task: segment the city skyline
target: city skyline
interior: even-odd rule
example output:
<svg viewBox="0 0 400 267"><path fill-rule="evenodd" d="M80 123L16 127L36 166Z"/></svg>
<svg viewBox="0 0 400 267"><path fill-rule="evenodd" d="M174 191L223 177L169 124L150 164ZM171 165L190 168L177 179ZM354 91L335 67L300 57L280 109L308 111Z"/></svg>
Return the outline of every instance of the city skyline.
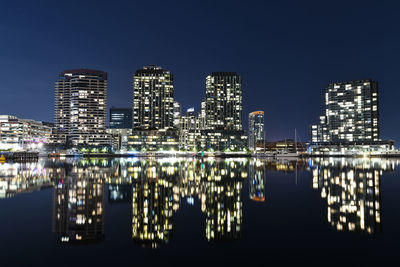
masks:
<svg viewBox="0 0 400 267"><path fill-rule="evenodd" d="M398 205L400 201L400 142L398 70L400 40L398 14L400 2L372 0L299 1L221 0L152 0L85 0L53 1L1 0L0 5L0 215L0 255L2 266L47 266L204 265L208 266L265 265L362 265L389 266L395 261L400 234Z"/></svg>
<svg viewBox="0 0 400 267"><path fill-rule="evenodd" d="M394 49L399 41L390 24L391 15L384 5L375 2L351 3L346 4L338 2L324 6L316 2L303 5L292 3L293 8L286 10L284 5L277 3L255 3L246 7L237 2L229 6L218 2L209 10L210 3L188 5L184 4L177 10L161 3L158 7L153 7L157 14L163 10L170 12L172 19L166 23L172 29L160 34L165 41L162 47L152 41L156 40L158 18L146 25L140 20L149 14L147 3L110 5L110 19L102 21L100 17L109 8L102 3L92 8L97 11L89 15L90 20L83 15L90 5L81 3L81 11L73 11L71 7L43 2L38 5L8 3L2 4L3 15L0 19L4 41L1 45L0 84L2 96L0 100L0 113L42 121L51 121L53 117L52 99L54 78L64 69L85 67L107 71L109 78L107 109L113 106L130 107L132 75L136 69L149 64L158 64L175 74L175 98L181 105L183 110L193 106L200 111L200 99L204 98L204 77L213 71L235 71L243 78L243 114L258 110L265 110L265 128L267 140L276 140L292 137L293 128L297 129L302 140L308 140L308 127L318 121L316 115L323 113L323 89L328 83L372 78L380 83L380 118L381 138L399 140L400 127L396 122L396 103L399 93L396 89L396 73L391 66L398 54ZM52 16L60 10L70 11L63 19ZM74 15L72 26L75 30L69 33L66 21ZM27 46L22 46L34 32L39 35ZM130 32L133 26L144 38L138 39ZM82 41L75 45L76 37L66 41L70 35L82 37ZM65 29L65 37L54 34L59 29ZM206 21L200 15L207 10L210 20ZM102 29L106 31L106 38L96 36ZM217 15L219 10L226 11L220 19ZM247 119L243 119L243 128L247 129ZM135 10L144 10L142 15ZM23 74L24 79L15 78ZM279 17L286 13L284 20ZM150 32L145 33L145 25ZM364 14L374 13L373 17ZM205 42L210 38L215 41Z"/></svg>

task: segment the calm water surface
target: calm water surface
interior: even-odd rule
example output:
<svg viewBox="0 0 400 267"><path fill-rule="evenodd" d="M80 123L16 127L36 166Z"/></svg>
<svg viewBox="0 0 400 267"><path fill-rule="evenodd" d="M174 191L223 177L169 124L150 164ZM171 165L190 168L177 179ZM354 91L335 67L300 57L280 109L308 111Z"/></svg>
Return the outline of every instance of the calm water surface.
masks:
<svg viewBox="0 0 400 267"><path fill-rule="evenodd" d="M284 264L291 265L305 263L316 265L384 264L396 259L399 250L400 232L399 228L400 180L399 160L373 159L316 159L301 161L271 161L251 159L200 160L167 158L155 159L114 159L42 160L35 163L8 163L0 165L0 266L119 266L158 265L242 265L255 264L261 266Z"/></svg>

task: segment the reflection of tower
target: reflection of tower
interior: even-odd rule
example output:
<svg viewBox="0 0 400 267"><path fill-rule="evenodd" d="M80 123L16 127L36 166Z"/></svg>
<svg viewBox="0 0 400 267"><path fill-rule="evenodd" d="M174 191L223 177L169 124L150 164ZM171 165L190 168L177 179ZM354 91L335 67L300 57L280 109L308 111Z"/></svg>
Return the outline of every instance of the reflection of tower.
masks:
<svg viewBox="0 0 400 267"><path fill-rule="evenodd" d="M133 167L141 173L134 175L138 178L133 181L132 217L132 238L139 243L145 246L149 246L153 248L158 247L161 243L168 242L172 236L173 197L173 184L171 178L175 177L175 167L170 165L164 166L158 163L148 162L140 166Z"/></svg>
<svg viewBox="0 0 400 267"><path fill-rule="evenodd" d="M265 193L266 173L265 166L263 161L256 159L258 160L254 160L249 163L249 196L253 201L260 202L264 202L265 200Z"/></svg>
<svg viewBox="0 0 400 267"><path fill-rule="evenodd" d="M54 190L54 230L59 236L61 242L96 242L104 239L104 185L101 178L93 178L89 179L79 171L76 173L72 173L64 178L57 178Z"/></svg>
<svg viewBox="0 0 400 267"><path fill-rule="evenodd" d="M223 239L232 240L241 238L242 212L242 201L241 194L243 181L241 176L245 176L245 166L239 162L216 162L215 165L209 165L206 186L206 236L208 240L221 240Z"/></svg>
<svg viewBox="0 0 400 267"><path fill-rule="evenodd" d="M380 231L381 227L380 210L381 212L380 201L380 170L369 168L365 168L366 165L359 165L357 166L345 167L341 166L317 168L313 170L313 182L314 188L320 188L322 198L326 198L328 206L327 218L332 227L340 231L344 230L349 231L359 231L371 234Z"/></svg>

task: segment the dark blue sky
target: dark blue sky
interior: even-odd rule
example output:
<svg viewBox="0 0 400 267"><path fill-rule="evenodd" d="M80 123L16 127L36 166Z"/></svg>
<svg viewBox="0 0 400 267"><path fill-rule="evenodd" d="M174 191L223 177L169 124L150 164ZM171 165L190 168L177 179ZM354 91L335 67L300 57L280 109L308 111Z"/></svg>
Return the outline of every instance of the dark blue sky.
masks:
<svg viewBox="0 0 400 267"><path fill-rule="evenodd" d="M381 138L400 141L399 104L400 94L398 81L400 54L400 24L395 16L400 7L388 1L175 1L4 1L0 1L0 114L11 114L26 118L48 121L53 121L54 99L54 83L59 73L65 69L85 67L107 71L109 79L108 94L108 106L131 107L132 77L135 70L147 64L156 64L170 70L175 76L175 98L186 108L193 106L198 108L205 93L205 76L214 71L235 71L243 77L244 123L246 128L248 113L255 110L265 110L267 138L271 140L293 137L294 128L298 129L301 140L308 140L308 125L317 121L319 115L323 113L323 89L329 82L369 78L380 81Z"/></svg>

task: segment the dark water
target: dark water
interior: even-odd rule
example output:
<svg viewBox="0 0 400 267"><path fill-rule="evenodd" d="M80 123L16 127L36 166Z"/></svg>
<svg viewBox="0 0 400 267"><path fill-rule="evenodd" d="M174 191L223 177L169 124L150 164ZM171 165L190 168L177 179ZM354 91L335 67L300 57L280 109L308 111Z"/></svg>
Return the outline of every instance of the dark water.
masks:
<svg viewBox="0 0 400 267"><path fill-rule="evenodd" d="M399 160L339 159L316 159L304 161L268 161L251 159L205 160L183 159L100 159L55 161L51 160L34 163L0 165L0 266L73 266L204 265L292 265L305 263L311 265L338 265L385 264L397 259L400 237L400 217L399 213L400 187Z"/></svg>

